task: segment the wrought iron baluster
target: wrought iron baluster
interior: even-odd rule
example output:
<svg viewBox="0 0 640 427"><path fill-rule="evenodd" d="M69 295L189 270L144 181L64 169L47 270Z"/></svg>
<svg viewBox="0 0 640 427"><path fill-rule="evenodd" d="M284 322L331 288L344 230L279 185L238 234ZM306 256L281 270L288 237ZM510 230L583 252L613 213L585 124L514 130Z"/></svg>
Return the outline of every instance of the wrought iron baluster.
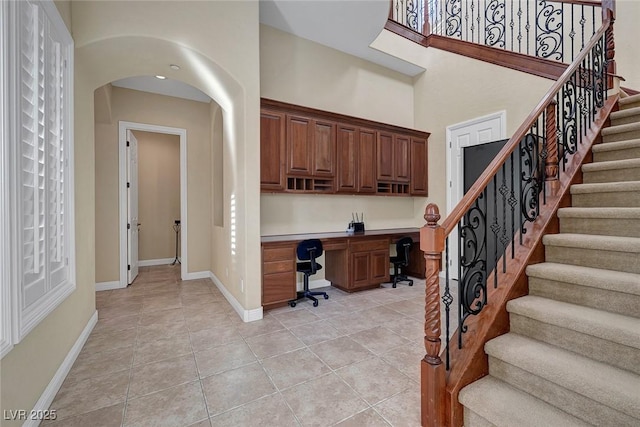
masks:
<svg viewBox="0 0 640 427"><path fill-rule="evenodd" d="M500 226L498 222L497 207L497 171L493 178L493 213L494 221L492 225L491 224L491 229L494 235L494 264L493 268L494 276L494 288L497 288L497 274L498 256L497 258L498 250L498 235L500 232Z"/></svg>
<svg viewBox="0 0 640 427"><path fill-rule="evenodd" d="M453 298L450 292L449 258L449 237L447 236L445 240L445 290L442 299L445 306L445 339L446 337L445 346L445 362L446 370L449 370L450 366L449 340L450 338L450 306L453 301Z"/></svg>
<svg viewBox="0 0 640 427"><path fill-rule="evenodd" d="M542 195L543 205L546 205L546 171L545 167L548 155L548 151L546 133L546 122L547 112L545 109L542 113L542 126L539 126L540 118L536 121L536 136L538 140L542 145L542 149L540 150L539 171L539 179ZM542 134L540 137L540 127L542 130Z"/></svg>
<svg viewBox="0 0 640 427"><path fill-rule="evenodd" d="M506 17L505 12L505 4L504 0L490 0L486 3L485 10L485 38L484 43L489 46L496 47L506 47L505 38L505 21Z"/></svg>
<svg viewBox="0 0 640 427"><path fill-rule="evenodd" d="M471 12L471 24L470 28L471 32L471 42L475 42L475 19L474 15L475 5L475 1L473 0L471 2L470 8ZM478 0L479 3L480 0Z"/></svg>
<svg viewBox="0 0 640 427"><path fill-rule="evenodd" d="M513 0L511 0L510 3L510 21L509 26L511 31L510 35L511 45L510 50L513 51L514 49L514 27L515 25L513 11Z"/></svg>
<svg viewBox="0 0 640 427"><path fill-rule="evenodd" d="M500 241L502 245L503 273L506 273L507 264L506 263L506 255L507 243L509 242L509 238L507 235L507 196L509 189L507 185L506 168L506 163L503 163L501 168L502 176L502 183L499 191L502 197L502 236L500 237ZM497 269L494 274L497 279Z"/></svg>
<svg viewBox="0 0 640 427"><path fill-rule="evenodd" d="M515 173L514 172L514 152L511 152L510 157L510 195L508 201L511 208L511 258L514 259L515 257L515 234L516 236L515 227L515 207L518 201L515 196L514 177Z"/></svg>
<svg viewBox="0 0 640 427"><path fill-rule="evenodd" d="M526 12L526 23L525 27L526 33L526 39L527 55L531 54L530 53L530 16L529 7L527 3ZM536 4L536 12L537 10L537 2Z"/></svg>
<svg viewBox="0 0 640 427"><path fill-rule="evenodd" d="M585 43L585 32L584 25L586 21L584 15L584 5L581 5L581 18L580 22L582 35L581 41L582 39L581 46L581 50L584 49Z"/></svg>
<svg viewBox="0 0 640 427"><path fill-rule="evenodd" d="M575 43L575 31L574 27L575 19L575 4L571 4L571 30L569 34L569 36L571 40L571 59L572 63L575 57L574 49Z"/></svg>
<svg viewBox="0 0 640 427"><path fill-rule="evenodd" d="M462 249L464 244L464 240L462 236L462 228L463 218L458 223L458 255L457 260L458 258L458 348L461 349L462 347L462 338L463 314L464 312L462 303L463 289L462 258Z"/></svg>

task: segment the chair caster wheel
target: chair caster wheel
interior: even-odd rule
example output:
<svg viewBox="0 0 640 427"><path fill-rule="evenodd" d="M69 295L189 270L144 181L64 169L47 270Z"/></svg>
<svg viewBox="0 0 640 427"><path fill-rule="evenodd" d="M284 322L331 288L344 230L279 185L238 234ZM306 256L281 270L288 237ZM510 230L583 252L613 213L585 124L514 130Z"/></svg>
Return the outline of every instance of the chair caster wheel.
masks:
<svg viewBox="0 0 640 427"><path fill-rule="evenodd" d="M409 286L413 286L413 283L409 283Z"/></svg>
<svg viewBox="0 0 640 427"><path fill-rule="evenodd" d="M318 307L318 301L314 301L313 304L314 307Z"/></svg>
<svg viewBox="0 0 640 427"><path fill-rule="evenodd" d="M325 300L328 300L329 298L328 294L325 294L324 297Z"/></svg>
<svg viewBox="0 0 640 427"><path fill-rule="evenodd" d="M294 307L296 306L296 302L294 301L290 301L292 302L289 302L290 307Z"/></svg>
<svg viewBox="0 0 640 427"><path fill-rule="evenodd" d="M392 288L396 288L398 286L394 283L392 286Z"/></svg>

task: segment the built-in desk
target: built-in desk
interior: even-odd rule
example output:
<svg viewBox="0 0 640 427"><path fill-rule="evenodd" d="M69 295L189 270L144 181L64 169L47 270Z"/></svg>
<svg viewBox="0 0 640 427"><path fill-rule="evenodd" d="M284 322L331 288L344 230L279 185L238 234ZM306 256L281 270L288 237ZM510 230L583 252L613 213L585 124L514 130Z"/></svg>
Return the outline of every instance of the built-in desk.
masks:
<svg viewBox="0 0 640 427"><path fill-rule="evenodd" d="M424 257L419 244L420 233L418 228L403 228L401 229L369 230L363 233L351 234L339 232L281 235L265 236L261 237L262 249L262 303L265 309L274 308L285 304L296 297L296 247L300 241L313 238L322 240L325 258L323 265L326 279L334 286L344 291L351 292L379 287L381 283L389 282L389 264L390 246L403 236L410 236L414 242L410 256L410 263L404 272L415 277L424 278L425 268Z"/></svg>

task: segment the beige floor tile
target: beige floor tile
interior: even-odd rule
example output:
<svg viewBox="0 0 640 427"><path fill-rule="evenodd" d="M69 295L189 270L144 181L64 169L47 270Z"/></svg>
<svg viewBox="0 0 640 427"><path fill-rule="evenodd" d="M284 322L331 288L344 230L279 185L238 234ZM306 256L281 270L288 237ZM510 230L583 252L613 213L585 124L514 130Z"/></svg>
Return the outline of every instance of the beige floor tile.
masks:
<svg viewBox="0 0 640 427"><path fill-rule="evenodd" d="M303 426L324 426L331 425L362 411L369 405L361 398L335 374L331 373L283 391L282 394Z"/></svg>
<svg viewBox="0 0 640 427"><path fill-rule="evenodd" d="M252 337L278 331L283 330L284 326L273 316L267 315L263 319L251 322L243 323L237 327L238 332L245 338Z"/></svg>
<svg viewBox="0 0 640 427"><path fill-rule="evenodd" d="M336 338L345 335L336 329L326 320L322 320L290 328L291 332L307 345L310 345Z"/></svg>
<svg viewBox="0 0 640 427"><path fill-rule="evenodd" d="M223 327L218 327L196 331L189 334L193 350L196 351L200 351L219 346L235 342L242 341L241 335L233 328L222 326Z"/></svg>
<svg viewBox="0 0 640 427"><path fill-rule="evenodd" d="M137 398L128 400L125 414L124 427L184 427L207 418L205 403L200 383L196 381Z"/></svg>
<svg viewBox="0 0 640 427"><path fill-rule="evenodd" d="M310 346L310 349L324 361L329 366L333 369L337 369L342 367L362 360L372 355L370 351L355 341L348 337L341 337L336 339L317 344Z"/></svg>
<svg viewBox="0 0 640 427"><path fill-rule="evenodd" d="M235 409L216 416L211 418L211 422L213 426L235 426L239 427L248 426L256 426L265 427L269 426L286 427L297 427L298 425L292 412L280 394L276 393L247 404Z"/></svg>
<svg viewBox="0 0 640 427"><path fill-rule="evenodd" d="M94 352L82 350L71 369L65 381L71 382L83 380L93 377L119 372L125 370L128 372L132 364L134 351L134 346L130 346L102 352Z"/></svg>
<svg viewBox="0 0 640 427"><path fill-rule="evenodd" d="M249 364L257 361L256 357L244 341L240 341L218 347L195 353L198 370L200 377L204 378L211 375L228 370Z"/></svg>
<svg viewBox="0 0 640 427"><path fill-rule="evenodd" d="M94 427L120 427L122 423L124 408L124 403L120 403L118 404L75 416L57 421L53 421L49 422L45 421L39 425L50 427L85 427L89 426Z"/></svg>
<svg viewBox="0 0 640 427"><path fill-rule="evenodd" d="M261 359L281 354L304 347L304 343L294 336L291 332L285 330L263 335L247 338L246 341L258 358Z"/></svg>
<svg viewBox="0 0 640 427"><path fill-rule="evenodd" d="M304 324L319 320L319 317L312 313L310 310L305 309L303 310L295 310L287 312L283 312L275 315L276 318L286 327L293 327Z"/></svg>
<svg viewBox="0 0 640 427"><path fill-rule="evenodd" d="M205 394L210 417L233 408L274 393L276 389L271 382L262 368L258 363L248 365L211 376L202 380L202 384Z"/></svg>
<svg viewBox="0 0 640 427"><path fill-rule="evenodd" d="M126 330L114 331L100 331L92 333L82 349L88 352L98 352L126 347L134 345L136 341L137 333L137 329L124 329Z"/></svg>
<svg viewBox="0 0 640 427"><path fill-rule="evenodd" d="M341 427L388 427L391 425L385 421L383 417L378 414L374 409L370 408L343 421L335 425Z"/></svg>
<svg viewBox="0 0 640 427"><path fill-rule="evenodd" d="M215 296L212 293L208 292L205 294L182 294L181 297L182 305L186 307L190 307L199 305L215 303L219 303L221 302L219 297Z"/></svg>
<svg viewBox="0 0 640 427"><path fill-rule="evenodd" d="M336 373L367 401L370 405L374 405L384 400L409 388L413 384L410 379L398 370L376 357L372 357L340 369Z"/></svg>
<svg viewBox="0 0 640 427"><path fill-rule="evenodd" d="M361 293L357 293L352 295L349 299L343 302L344 304L349 306L353 311L357 311L378 306L380 305L380 303L368 297Z"/></svg>
<svg viewBox="0 0 640 427"><path fill-rule="evenodd" d="M129 370L111 374L105 375L71 383L65 381L53 401L50 408L56 411L58 420L60 420L110 406L125 401L129 379Z"/></svg>
<svg viewBox="0 0 640 427"><path fill-rule="evenodd" d="M122 305L118 304L110 305L106 307L99 309L98 312L99 319L106 319L116 317L139 314L142 309L142 304L140 301L135 303Z"/></svg>
<svg viewBox="0 0 640 427"><path fill-rule="evenodd" d="M422 316L424 319L424 301L417 300L415 301L403 300L401 301L395 302L384 305L384 306L400 313L406 316L414 317L417 316ZM424 298L424 296L421 297Z"/></svg>
<svg viewBox="0 0 640 427"><path fill-rule="evenodd" d="M214 313L201 312L193 314L189 312L191 307L184 307L185 318L189 331L191 332L220 327L230 327L235 324L230 319L228 314L222 313L212 314Z"/></svg>
<svg viewBox="0 0 640 427"><path fill-rule="evenodd" d="M144 326L140 326L138 329L138 343L149 342L173 337L179 335L187 335L188 331L185 320L178 320L174 322L160 323Z"/></svg>
<svg viewBox="0 0 640 427"><path fill-rule="evenodd" d="M384 353L393 348L409 343L409 341L386 328L379 326L349 335L353 340L360 343L374 353L378 355Z"/></svg>
<svg viewBox="0 0 640 427"><path fill-rule="evenodd" d="M104 304L105 307L110 307L117 306L123 308L130 307L134 307L134 306L143 302L143 296L134 295L130 295L126 298L120 298L118 294L113 294Z"/></svg>
<svg viewBox="0 0 640 427"><path fill-rule="evenodd" d="M147 326L155 324L168 323L180 322L185 320L182 308L176 308L172 309L149 312L145 312L140 315L140 320L139 322L140 326Z"/></svg>
<svg viewBox="0 0 640 427"><path fill-rule="evenodd" d="M313 310L313 314L323 319L325 319L336 316L350 313L353 310L347 305L349 304L344 304L337 301L333 301L330 299L327 301L322 301L322 304L317 307L312 308Z"/></svg>
<svg viewBox="0 0 640 427"><path fill-rule="evenodd" d="M188 335L185 334L150 342L139 342L136 346L134 360L134 365L144 364L165 359L173 358L192 353L192 350Z"/></svg>
<svg viewBox="0 0 640 427"><path fill-rule="evenodd" d="M209 418L207 418L205 419L190 425L187 427L211 427L211 424Z"/></svg>
<svg viewBox="0 0 640 427"><path fill-rule="evenodd" d="M395 368L401 371L411 379L418 382L420 381L421 364L420 363L425 354L425 350L423 346L412 344L408 344L391 350L385 353L380 357Z"/></svg>
<svg viewBox="0 0 640 427"><path fill-rule="evenodd" d="M340 332L346 334L350 334L371 328L371 326L367 322L367 317L359 311L357 311L333 317L327 319L330 324Z"/></svg>
<svg viewBox="0 0 640 427"><path fill-rule="evenodd" d="M282 390L301 383L330 372L330 368L326 365L313 353L307 349L301 349L263 360L262 364L267 373L279 390Z"/></svg>
<svg viewBox="0 0 640 427"><path fill-rule="evenodd" d="M170 309L179 308L182 306L180 298L177 293L171 293L170 295L162 296L155 296L150 299L145 298L143 303L142 312L148 312L162 310L166 310Z"/></svg>
<svg viewBox="0 0 640 427"><path fill-rule="evenodd" d="M420 392L419 385L414 386L416 387L411 388L384 401L375 406L376 411L382 415L392 426L412 427L421 427L420 410Z"/></svg>
<svg viewBox="0 0 640 427"><path fill-rule="evenodd" d="M140 317L137 313L133 315L128 315L98 320L98 321L92 333L111 332L119 331L129 329L135 329L138 325Z"/></svg>
<svg viewBox="0 0 640 427"><path fill-rule="evenodd" d="M389 323L405 318L403 315L389 308L382 306L377 306L371 308L365 309L360 311L360 314L370 326L371 327L380 325L384 326Z"/></svg>
<svg viewBox="0 0 640 427"><path fill-rule="evenodd" d="M423 340L425 334L424 329L424 320L420 321L409 317L402 316L401 318L385 323L384 326L388 329L411 341Z"/></svg>
<svg viewBox="0 0 640 427"><path fill-rule="evenodd" d="M144 395L165 389L181 384L191 382L198 379L198 374L195 362L194 356L190 354L185 356L137 366L132 369L129 390L129 398Z"/></svg>

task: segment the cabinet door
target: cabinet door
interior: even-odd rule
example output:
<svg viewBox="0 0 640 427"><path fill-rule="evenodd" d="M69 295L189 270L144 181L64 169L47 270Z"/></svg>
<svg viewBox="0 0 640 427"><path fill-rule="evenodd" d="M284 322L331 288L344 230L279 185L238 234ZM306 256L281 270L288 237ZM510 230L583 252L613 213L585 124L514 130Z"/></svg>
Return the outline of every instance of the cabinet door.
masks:
<svg viewBox="0 0 640 427"><path fill-rule="evenodd" d="M287 173L291 174L306 175L311 175L311 167L313 136L313 126L312 119L299 116L287 116L287 134L286 138L287 144Z"/></svg>
<svg viewBox="0 0 640 427"><path fill-rule="evenodd" d="M335 176L335 157L336 135L335 131L336 127L335 123L324 121L314 120L313 125L313 137L312 148L313 146L312 162L313 168L311 173L315 176L326 176L331 177Z"/></svg>
<svg viewBox="0 0 640 427"><path fill-rule="evenodd" d="M357 180L358 176L358 146L359 132L357 127L341 124L337 126L337 191L342 192L357 192L358 188L358 184Z"/></svg>
<svg viewBox="0 0 640 427"><path fill-rule="evenodd" d="M285 137L285 114L263 110L261 114L260 136L261 162L260 166L261 188L265 190L284 190Z"/></svg>
<svg viewBox="0 0 640 427"><path fill-rule="evenodd" d="M428 147L426 139L413 137L411 139L411 168L410 191L412 195L427 196L428 194Z"/></svg>
<svg viewBox="0 0 640 427"><path fill-rule="evenodd" d="M377 191L376 170L376 131L368 129L361 128L359 133L358 156L358 191L362 193L373 193Z"/></svg>
<svg viewBox="0 0 640 427"><path fill-rule="evenodd" d="M410 182L410 142L409 137L402 135L394 135L394 156L393 154L394 162L394 180L400 182Z"/></svg>
<svg viewBox="0 0 640 427"><path fill-rule="evenodd" d="M262 304L266 305L285 302L296 298L296 280L295 271L293 272L287 272L271 274L266 274L263 276L262 291Z"/></svg>
<svg viewBox="0 0 640 427"><path fill-rule="evenodd" d="M369 252L351 253L351 269L352 279L349 284L350 289L368 285L370 280L371 258Z"/></svg>
<svg viewBox="0 0 640 427"><path fill-rule="evenodd" d="M394 181L394 158L393 160L394 153L393 134L381 131L378 132L377 145L377 176L378 180L389 181Z"/></svg>
<svg viewBox="0 0 640 427"><path fill-rule="evenodd" d="M370 281L372 284L388 282L389 278L389 270L390 266L389 251L388 249L386 250L380 250L371 252L371 274Z"/></svg>

